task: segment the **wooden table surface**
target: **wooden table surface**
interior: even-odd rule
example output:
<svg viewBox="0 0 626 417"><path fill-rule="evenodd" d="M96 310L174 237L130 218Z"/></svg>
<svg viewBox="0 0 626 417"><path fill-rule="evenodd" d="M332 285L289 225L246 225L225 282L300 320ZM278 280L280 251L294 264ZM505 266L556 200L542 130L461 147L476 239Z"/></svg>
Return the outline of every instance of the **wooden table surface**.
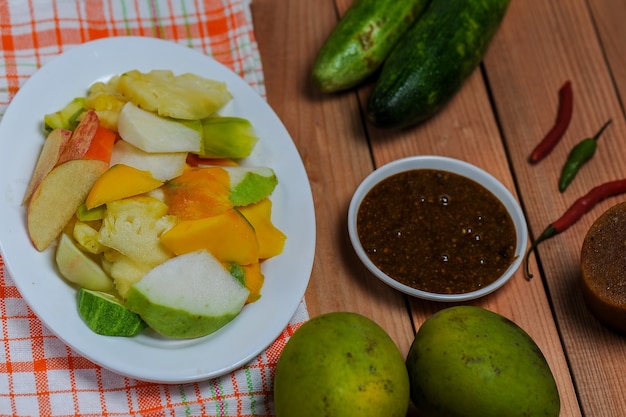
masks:
<svg viewBox="0 0 626 417"><path fill-rule="evenodd" d="M316 92L309 79L314 56L352 0L252 0L252 11L256 35L263 62L268 100L292 135L306 168L313 191L317 225L317 243L313 271L305 299L311 316L333 311L353 311L368 316L384 327L406 355L418 326L433 313L450 305L413 299L381 283L360 264L349 243L346 222L347 209L352 195L361 180L377 167L401 157L424 154L446 155L473 163L500 179L518 198L526 214L531 238L536 237L580 196L604 181L626 178L626 128L622 104L626 98L626 2L619 0L512 0L506 16L483 62L452 101L437 115L423 124L405 130L378 130L363 120L363 108L370 86L342 94L326 95ZM603 328L587 310L580 292L579 258L582 239L594 220L611 206L626 199L622 196L606 199L566 232L541 244L530 265L536 276L527 281L521 268L509 283L492 295L470 303L492 310L512 319L532 336L544 353L555 376L560 393L562 416L626 416L626 339ZM566 80L571 80L574 93L574 114L568 131L550 157L535 166L526 161L531 150L555 122L559 89ZM559 193L556 183L564 160L575 143L594 134L607 119L614 120L603 136L594 159L586 165L566 192Z"/></svg>

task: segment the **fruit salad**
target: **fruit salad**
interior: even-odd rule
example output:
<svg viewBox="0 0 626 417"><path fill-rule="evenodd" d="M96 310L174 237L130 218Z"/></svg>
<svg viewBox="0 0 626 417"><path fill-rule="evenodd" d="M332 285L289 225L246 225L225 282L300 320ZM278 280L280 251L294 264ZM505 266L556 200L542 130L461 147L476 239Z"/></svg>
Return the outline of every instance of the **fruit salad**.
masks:
<svg viewBox="0 0 626 417"><path fill-rule="evenodd" d="M44 115L45 140L23 200L30 240L38 251L52 250L60 276L78 289L78 313L95 333L111 336L133 336L149 328L163 336L173 338L195 338L213 333L236 317L245 305L260 299L264 278L261 266L265 260L277 256L282 252L286 237L271 221L272 205L270 196L279 182L272 167L240 165L240 160L250 155L258 139L250 122L244 118L219 115L220 109L233 99L225 84L188 73L178 75L168 70L155 70L145 73L133 70L90 86L85 97L75 97L64 109Z"/></svg>

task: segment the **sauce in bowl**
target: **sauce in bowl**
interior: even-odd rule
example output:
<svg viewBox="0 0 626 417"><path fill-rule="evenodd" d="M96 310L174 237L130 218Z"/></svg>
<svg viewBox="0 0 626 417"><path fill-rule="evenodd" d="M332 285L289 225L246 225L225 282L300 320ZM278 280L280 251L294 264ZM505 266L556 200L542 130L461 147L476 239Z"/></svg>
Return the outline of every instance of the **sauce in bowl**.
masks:
<svg viewBox="0 0 626 417"><path fill-rule="evenodd" d="M392 175L374 186L364 197L357 211L356 230L361 244L368 257L381 271L404 285L424 291L441 294L462 294L478 290L497 280L516 259L516 231L512 218L500 200L482 185L462 175L434 169L413 169Z"/></svg>

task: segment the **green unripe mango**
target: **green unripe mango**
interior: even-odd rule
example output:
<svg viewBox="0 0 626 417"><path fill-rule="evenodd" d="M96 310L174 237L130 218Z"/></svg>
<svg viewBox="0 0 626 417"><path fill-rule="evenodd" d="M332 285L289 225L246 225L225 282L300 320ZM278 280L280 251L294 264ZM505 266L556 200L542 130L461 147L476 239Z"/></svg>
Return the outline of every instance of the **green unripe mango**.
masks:
<svg viewBox="0 0 626 417"><path fill-rule="evenodd" d="M314 317L299 328L288 341L277 363L274 381L274 404L277 417L405 417L410 401L408 373L403 358L394 342L378 324L359 314L347 312L333 312Z"/></svg>
<svg viewBox="0 0 626 417"><path fill-rule="evenodd" d="M428 318L419 329L406 360L411 386L411 399L423 417L529 417L534 416L557 417L560 410L560 398L554 378L542 352L529 335L517 325L501 315L478 307L468 306L456 306L442 310Z"/></svg>

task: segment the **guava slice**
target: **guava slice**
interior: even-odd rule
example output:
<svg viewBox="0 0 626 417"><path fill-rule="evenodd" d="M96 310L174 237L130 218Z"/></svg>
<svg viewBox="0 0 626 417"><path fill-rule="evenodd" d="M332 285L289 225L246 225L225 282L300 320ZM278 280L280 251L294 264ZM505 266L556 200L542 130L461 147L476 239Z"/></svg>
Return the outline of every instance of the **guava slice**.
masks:
<svg viewBox="0 0 626 417"><path fill-rule="evenodd" d="M273 191L278 183L278 180L272 168L264 167L230 166L223 166L222 169L226 170L229 175L230 183L230 191L229 200L236 206L244 206L255 203L269 196Z"/></svg>
<svg viewBox="0 0 626 417"><path fill-rule="evenodd" d="M201 250L181 255L170 259L152 269L139 281L131 286L126 295L126 307L140 315L154 331L164 336L172 338L194 338L211 334L231 321L239 314L247 299L249 292L237 279L233 277L215 257L205 250Z"/></svg>

